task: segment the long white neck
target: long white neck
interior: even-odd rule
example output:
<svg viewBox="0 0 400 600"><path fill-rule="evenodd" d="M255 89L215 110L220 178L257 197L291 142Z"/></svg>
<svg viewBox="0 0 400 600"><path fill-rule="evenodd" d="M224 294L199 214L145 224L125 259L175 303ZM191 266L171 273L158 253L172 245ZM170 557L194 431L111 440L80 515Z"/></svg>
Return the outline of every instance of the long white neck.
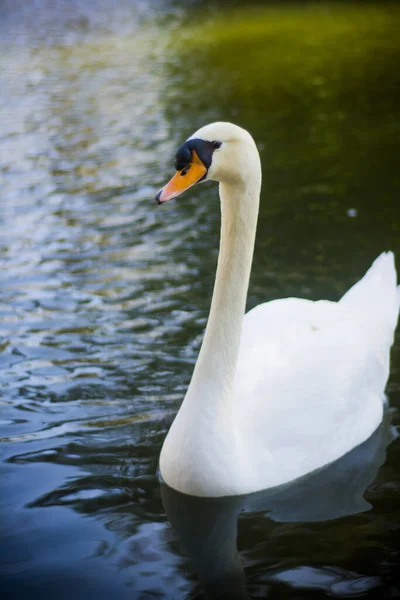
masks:
<svg viewBox="0 0 400 600"><path fill-rule="evenodd" d="M255 165L254 173L249 167L248 177L233 183L220 183L220 193L222 220L220 246L215 284L210 313L203 343L186 396L165 440L160 457L161 474L170 486L185 493L201 496L233 495L242 492L235 480L241 472L238 466L241 454L241 435L234 417L233 388L255 240L261 180L258 156L253 154L251 165Z"/></svg>
<svg viewBox="0 0 400 600"><path fill-rule="evenodd" d="M251 185L237 185L221 183L219 188L221 203L221 227L220 248L213 297L206 332L187 395L187 400L194 401L193 394L201 398L201 410L205 411L207 402L213 403L213 413L222 411L229 417L230 404L248 288L253 254L259 203L259 186L257 181Z"/></svg>

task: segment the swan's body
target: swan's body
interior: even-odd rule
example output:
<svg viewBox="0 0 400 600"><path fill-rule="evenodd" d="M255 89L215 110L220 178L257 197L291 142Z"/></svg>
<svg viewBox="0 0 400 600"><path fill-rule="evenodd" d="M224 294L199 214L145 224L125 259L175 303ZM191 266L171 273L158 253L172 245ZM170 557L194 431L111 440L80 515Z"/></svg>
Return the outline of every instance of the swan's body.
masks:
<svg viewBox="0 0 400 600"><path fill-rule="evenodd" d="M160 459L161 475L170 486L184 493L200 496L224 496L242 494L275 486L295 479L335 460L368 438L382 421L385 387L389 372L389 354L398 317L400 297L392 253L381 254L364 277L339 302L313 301L291 298L261 304L244 316L246 298L254 245L261 181L259 156L253 140L246 131L227 123L215 123L201 129L180 148L177 155L178 175L156 196L160 202L175 196L201 178L219 180L222 218L220 250L213 298L204 340L188 391L164 443Z"/></svg>

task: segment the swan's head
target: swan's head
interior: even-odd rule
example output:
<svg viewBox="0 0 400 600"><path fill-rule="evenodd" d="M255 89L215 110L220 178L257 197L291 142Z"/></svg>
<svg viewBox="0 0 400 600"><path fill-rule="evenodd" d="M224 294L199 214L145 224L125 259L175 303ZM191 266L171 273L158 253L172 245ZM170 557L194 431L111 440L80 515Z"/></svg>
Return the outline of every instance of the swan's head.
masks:
<svg viewBox="0 0 400 600"><path fill-rule="evenodd" d="M197 183L210 180L222 183L239 183L255 177L258 182L261 178L261 172L258 152L254 140L247 131L233 124L224 122L217 122L204 126L189 138L178 148L175 158L175 166L177 171L173 177L156 195L156 202L160 204L179 195Z"/></svg>

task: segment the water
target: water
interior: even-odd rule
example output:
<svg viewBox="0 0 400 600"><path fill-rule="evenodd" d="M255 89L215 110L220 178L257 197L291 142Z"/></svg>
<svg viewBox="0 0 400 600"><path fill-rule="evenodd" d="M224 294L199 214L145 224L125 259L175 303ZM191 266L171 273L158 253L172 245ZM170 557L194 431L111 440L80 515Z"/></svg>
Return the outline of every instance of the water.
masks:
<svg viewBox="0 0 400 600"><path fill-rule="evenodd" d="M296 503L264 497L254 506L247 498L225 507L181 505L181 499L162 491L156 473L160 446L187 387L207 317L214 277L219 225L216 189L206 185L163 207L153 205L154 192L171 176L175 148L199 126L212 119L232 120L248 128L256 137L263 161L264 187L248 305L287 295L336 299L363 273L378 253L389 248L400 254L399 168L400 13L395 5L316 5L235 7L228 3L187 4L108 2L3 2L0 6L0 348L1 589L3 598L55 598L203 598L204 558L197 548L215 549L215 570L222 586L221 564L238 594L256 598L399 597L399 472L400 344L398 336L393 350L387 423L377 437L327 474L288 494ZM245 507L237 525L239 558L235 552L236 516ZM205 541L188 525L198 522ZM176 510L189 519L176 522ZM221 542L209 544L213 532Z"/></svg>

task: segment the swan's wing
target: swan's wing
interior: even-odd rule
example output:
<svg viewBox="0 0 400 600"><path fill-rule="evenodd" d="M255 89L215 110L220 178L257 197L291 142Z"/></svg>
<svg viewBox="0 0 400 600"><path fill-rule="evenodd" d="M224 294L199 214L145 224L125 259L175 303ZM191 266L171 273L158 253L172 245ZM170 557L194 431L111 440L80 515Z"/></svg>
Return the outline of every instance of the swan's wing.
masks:
<svg viewBox="0 0 400 600"><path fill-rule="evenodd" d="M358 375L356 368L366 369L369 361L383 363L388 368L387 360L398 318L400 299L400 287L396 287L396 273L392 253L383 253L375 261L364 277L345 294L339 302L319 301L315 302L296 298L277 300L259 305L245 315L239 353L236 383L243 392L252 390L255 386L268 385L281 368L285 369L289 380L301 366L321 375L322 361L333 361L329 369L324 365L326 378L328 370L336 379L345 365L350 365L354 376ZM388 373L385 373L385 381L379 383L382 392Z"/></svg>
<svg viewBox="0 0 400 600"><path fill-rule="evenodd" d="M363 278L350 288L339 301L339 305L358 314L357 320L361 321L368 327L381 329L382 335L378 336L377 342L391 345L393 341L393 335L398 321L400 301L400 286L397 286L397 277L393 252L384 252L374 262Z"/></svg>
<svg viewBox="0 0 400 600"><path fill-rule="evenodd" d="M293 361L296 357L297 352L302 353L308 346L313 344L317 333L319 338L324 332L347 316L347 311L342 309L337 302L321 301L315 302L297 298L280 299L259 305L245 315L239 352L237 371L235 381L238 387L244 392L252 391L264 384L269 386L269 383L281 369L285 369L289 377L295 372L298 360ZM309 356L310 364L315 363Z"/></svg>
<svg viewBox="0 0 400 600"><path fill-rule="evenodd" d="M381 419L384 387L388 376L390 348L399 308L399 298L393 261L391 255L382 255L373 265L364 278L337 303L324 301L314 302L292 298L261 304L245 316L235 381L235 408L237 416L254 443L249 448L263 448L270 464L270 476L266 484L270 486L289 480L334 460L366 439L378 425Z"/></svg>

